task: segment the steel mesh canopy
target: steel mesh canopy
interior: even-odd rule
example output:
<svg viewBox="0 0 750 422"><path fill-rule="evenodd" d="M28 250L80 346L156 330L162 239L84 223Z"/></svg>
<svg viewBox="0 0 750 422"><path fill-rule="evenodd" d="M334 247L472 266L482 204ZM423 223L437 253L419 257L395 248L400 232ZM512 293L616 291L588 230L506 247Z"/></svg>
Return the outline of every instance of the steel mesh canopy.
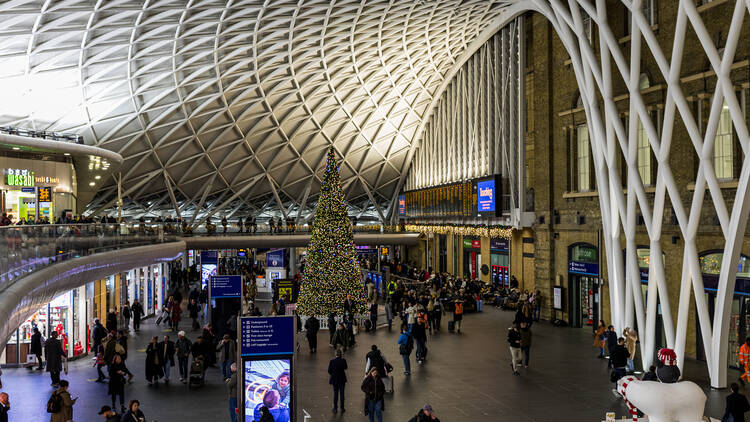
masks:
<svg viewBox="0 0 750 422"><path fill-rule="evenodd" d="M126 214L199 215L218 210L223 215L295 215L308 212L318 192L326 148L333 144L340 160L343 186L354 215L375 217L388 214L396 188L408 164L408 156L434 95L469 44L502 12L506 2L500 1L159 1L13 1L0 3L0 83L5 99L0 106L0 124L81 133L86 143L116 151L125 157L122 180ZM115 179L107 180L89 205L90 212L114 206L117 193Z"/></svg>

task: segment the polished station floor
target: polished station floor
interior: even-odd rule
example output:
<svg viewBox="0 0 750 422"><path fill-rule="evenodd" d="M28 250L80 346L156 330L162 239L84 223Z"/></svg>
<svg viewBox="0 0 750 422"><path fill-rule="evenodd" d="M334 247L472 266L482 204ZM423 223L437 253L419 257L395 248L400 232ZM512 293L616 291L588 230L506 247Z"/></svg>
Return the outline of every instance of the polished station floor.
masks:
<svg viewBox="0 0 750 422"><path fill-rule="evenodd" d="M298 407L307 411L312 417L310 421L366 421L363 411L363 396L359 388L364 372L364 356L373 344L377 344L395 368L395 393L386 395L385 421L407 422L425 403L430 403L442 421L600 421L607 411L616 411L619 419L627 411L621 401L613 396L605 361L596 359L590 329L557 328L544 321L534 324L530 366L518 376L512 375L506 334L514 313L486 307L483 313L465 315L462 335L448 333L445 318L440 332L428 338L428 361L422 366L416 365L412 358L412 376L403 376L403 366L396 343L398 332L380 328L375 334L364 333L357 336L358 345L345 354L349 367L345 414L333 415L327 369L334 352L327 347L328 331L320 331L318 354L309 354L303 334L299 336L301 347L297 357L296 380ZM139 334L131 333L127 365L137 378L126 389L126 401L137 397L148 421L229 421L226 389L219 369L210 368L207 374L207 386L192 390L181 384L175 366L171 383L148 386L144 379L144 349L152 335L172 334L149 319L144 321ZM10 420L28 422L50 420L44 409L51 390L48 373L23 369L5 369L2 381L11 401ZM72 397L80 397L74 408L74 421L96 421L98 408L110 402L105 384L95 383L96 371L89 358L71 362L68 376ZM725 391L708 390L704 364L688 361L685 375L700 384L708 396L707 414L720 419L723 412ZM188 331L188 337L194 339L199 333ZM730 379L735 379L738 372L730 370ZM298 408L298 421L303 421Z"/></svg>

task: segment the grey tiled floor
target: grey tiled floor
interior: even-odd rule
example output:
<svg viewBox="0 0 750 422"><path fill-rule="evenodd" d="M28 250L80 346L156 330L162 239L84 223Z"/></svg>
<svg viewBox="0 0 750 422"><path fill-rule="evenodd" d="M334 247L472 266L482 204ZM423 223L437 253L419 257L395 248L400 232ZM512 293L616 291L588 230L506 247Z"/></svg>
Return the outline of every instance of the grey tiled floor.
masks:
<svg viewBox="0 0 750 422"><path fill-rule="evenodd" d="M300 336L301 347L296 367L298 404L312 415L312 421L367 421L362 412L362 395L358 387L364 372L364 356L372 344L378 344L395 367L395 394L387 396L384 420L406 422L425 403L431 403L442 421L600 421L606 411L613 410L620 416L627 410L612 394L605 362L595 358L596 351L591 347L591 335L588 329L556 328L543 321L534 325L530 367L515 378L509 368L510 360L505 337L513 314L487 307L484 313L466 315L462 335L448 334L443 320L443 331L428 338L428 362L420 368L413 364L411 377L404 376L396 342L397 334L381 328L374 334L359 334L357 346L345 354L349 364L349 383L347 387L347 414L331 414L331 390L328 384L327 365L333 353L327 346L328 332L321 332L319 353L310 355L304 337ZM128 366L136 376L135 383L126 387L126 400L138 398L149 421L229 421L225 389L218 369L209 369L206 387L193 391L179 383L148 386L144 380L143 350L150 336L164 333L150 320L146 320L139 335L131 334ZM3 378L4 390L10 394L12 405L10 420L28 422L49 420L49 415L44 412L46 400L51 391L48 374L24 369L6 369ZM109 403L105 385L92 382L96 372L88 358L70 363L71 395L80 397L74 409L75 421L97 421L98 407ZM686 364L686 376L703 386L709 398L706 414L719 418L723 412L723 398L727 392L706 390L705 364L691 361ZM737 373L732 371L729 378L735 380Z"/></svg>

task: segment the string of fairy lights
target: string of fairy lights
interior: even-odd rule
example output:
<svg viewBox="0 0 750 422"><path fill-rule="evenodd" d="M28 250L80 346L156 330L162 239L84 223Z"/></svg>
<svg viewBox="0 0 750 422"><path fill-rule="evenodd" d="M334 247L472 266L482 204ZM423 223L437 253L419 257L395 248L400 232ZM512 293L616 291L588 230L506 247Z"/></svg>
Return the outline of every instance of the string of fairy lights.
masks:
<svg viewBox="0 0 750 422"><path fill-rule="evenodd" d="M512 227L496 226L470 225L413 225L407 224L405 227L406 231L427 234L452 235L471 236L497 238L511 239L514 230Z"/></svg>

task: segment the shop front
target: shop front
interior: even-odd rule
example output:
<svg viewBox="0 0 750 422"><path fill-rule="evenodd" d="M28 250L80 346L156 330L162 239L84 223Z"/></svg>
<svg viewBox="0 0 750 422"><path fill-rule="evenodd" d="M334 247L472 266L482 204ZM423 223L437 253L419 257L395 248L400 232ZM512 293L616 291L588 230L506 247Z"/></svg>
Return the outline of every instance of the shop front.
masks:
<svg viewBox="0 0 750 422"><path fill-rule="evenodd" d="M3 212L13 216L13 221L35 221L40 218L52 222L64 211L70 211L75 209L75 189L74 172L72 163L63 161L43 161L6 157L0 157L0 167L3 173L0 183L0 200Z"/></svg>
<svg viewBox="0 0 750 422"><path fill-rule="evenodd" d="M750 257L741 254L739 262L734 294L732 298L728 340L728 366L739 368L738 354L740 347L750 332ZM713 320L716 302L720 270L723 258L723 250L710 250L699 254L700 265L708 307L709 317ZM697 333L696 337L698 358L705 361L700 324L696 324Z"/></svg>
<svg viewBox="0 0 750 422"><path fill-rule="evenodd" d="M68 357L78 356L84 353L87 340L86 318L87 312L86 285L56 297L52 302L40 308L22 324L12 335L6 346L5 350L0 358L0 364L12 366L34 361L34 356L30 354L30 343L34 328L38 329L44 339L48 338L52 332L56 332L65 352Z"/></svg>
<svg viewBox="0 0 750 422"><path fill-rule="evenodd" d="M481 265L481 241L477 238L464 238L463 243L464 263L463 274L469 276L473 279L477 279L479 276L479 269Z"/></svg>
<svg viewBox="0 0 750 422"><path fill-rule="evenodd" d="M490 242L491 264L491 279L493 284L503 287L509 287L509 247L510 243L509 239L491 239Z"/></svg>
<svg viewBox="0 0 750 422"><path fill-rule="evenodd" d="M568 285L568 313L570 326L578 328L589 327L594 330L599 321L599 276L598 251L596 246L585 243L576 243L569 246Z"/></svg>

